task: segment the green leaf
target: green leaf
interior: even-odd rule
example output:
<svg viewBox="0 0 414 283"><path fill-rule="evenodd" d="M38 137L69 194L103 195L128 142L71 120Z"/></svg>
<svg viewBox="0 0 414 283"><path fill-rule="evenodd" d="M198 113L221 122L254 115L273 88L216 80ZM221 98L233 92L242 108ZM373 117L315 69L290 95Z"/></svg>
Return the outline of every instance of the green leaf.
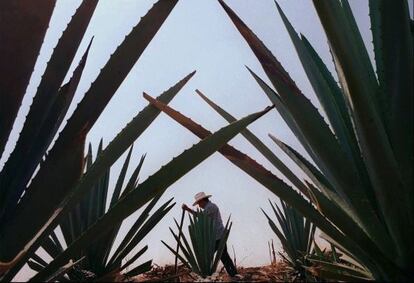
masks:
<svg viewBox="0 0 414 283"><path fill-rule="evenodd" d="M287 177L289 181L299 189L302 193L307 194L307 188L303 183L273 152L256 136L250 131L247 129L240 133L260 152L260 153L280 171L283 175ZM197 94L209 105L229 123L236 121L236 119L232 115L216 104L208 98L200 91L196 90Z"/></svg>
<svg viewBox="0 0 414 283"><path fill-rule="evenodd" d="M126 269L126 268L132 264L142 255L148 250L148 246L146 246L140 250L132 257L123 265L120 267L121 271Z"/></svg>
<svg viewBox="0 0 414 283"><path fill-rule="evenodd" d="M386 265L392 266L393 265L389 260L370 240L366 240L364 244L369 244L364 248L368 251L362 251L360 247L346 236L340 231L299 194L284 182L248 156L229 145L225 145L218 151L224 156L237 166L272 192L297 209L324 232L341 242L350 250L355 249L364 254L366 258L370 256L375 258L381 255L381 260ZM165 113L192 132L200 138L204 138L211 133L205 129L180 113L174 110L170 107L154 99L147 95L144 95L146 99ZM190 222L192 221L190 217Z"/></svg>
<svg viewBox="0 0 414 283"><path fill-rule="evenodd" d="M407 200L413 211L412 204L414 202L413 183L413 141L413 136L414 128L412 119L413 115L413 79L414 63L412 30L410 30L410 21L409 10L407 1L399 1L393 2L378 0L380 1L369 1L369 5L373 38L375 57L379 82L383 92L385 93L387 117L389 121L388 127L388 131L393 150L396 158L399 164L408 197Z"/></svg>
<svg viewBox="0 0 414 283"><path fill-rule="evenodd" d="M332 186L322 173L301 155L295 150L286 144L282 142L275 137L269 133L269 137L293 160L319 189L327 198L334 202L338 205L357 223L363 228L363 226L357 215L355 214L353 209L335 192Z"/></svg>
<svg viewBox="0 0 414 283"><path fill-rule="evenodd" d="M125 160L120 173L117 180L111 200L110 204L110 208L111 207L117 202L121 193L121 192L125 178L129 164L133 148L133 146L132 144Z"/></svg>
<svg viewBox="0 0 414 283"><path fill-rule="evenodd" d="M299 38L278 4L276 3L277 8L288 31L305 71L310 82L318 98L343 149L350 159L353 160L359 171L365 172L365 168L362 163L361 155L348 112L346 104L344 100L342 92L338 86L334 79L321 59L305 37ZM369 184L368 180L365 184ZM368 192L372 194L374 192Z"/></svg>
<svg viewBox="0 0 414 283"><path fill-rule="evenodd" d="M31 279L35 281L45 277L57 268L69 260L76 251L87 245L93 240L104 232L110 229L119 222L131 214L156 195L164 191L173 183L203 161L236 135L248 125L266 113L269 109L248 116L223 128L192 147L174 159L141 184L109 210L105 216L99 220L79 238L66 250L53 261L49 264L47 268ZM74 192L79 192L85 182L86 174L81 180ZM71 201L76 200L73 197Z"/></svg>
<svg viewBox="0 0 414 283"><path fill-rule="evenodd" d="M150 260L136 267L130 271L126 273L126 276L131 277L133 277L146 272L150 270L151 270L152 262L152 260Z"/></svg>
<svg viewBox="0 0 414 283"><path fill-rule="evenodd" d="M27 263L30 268L34 271L36 272L40 272L47 264L46 265L42 265L37 262L33 261L34 260L29 260Z"/></svg>
<svg viewBox="0 0 414 283"><path fill-rule="evenodd" d="M338 86L336 82L321 59L305 37L302 35L302 41L312 59L316 65L331 91L320 89L319 94L321 96L326 100L332 97L333 99L333 109L331 109L332 114L331 115L337 122L331 122L335 129L339 128L341 129L336 131L339 141L350 159L352 160L357 168L357 173L363 183L362 187L369 198L375 199L375 195L364 163L362 157L354 131L352 123L352 110L350 106L347 106L343 96L342 90ZM378 215L379 214L377 205L375 202L372 204ZM329 104L329 102L323 103L321 104ZM312 77L309 73L308 77ZM317 90L314 91L318 94Z"/></svg>
<svg viewBox="0 0 414 283"><path fill-rule="evenodd" d="M8 75L2 76L2 83L0 87L0 92L2 96L0 107L0 157L2 157L3 152L28 85L51 17L55 4L55 0L48 0L40 3L36 2L4 1L0 3L1 18L0 33L2 36L2 43L0 47L0 73Z"/></svg>
<svg viewBox="0 0 414 283"><path fill-rule="evenodd" d="M199 274L200 274L200 269L197 263L194 253L189 244L186 237L182 231L182 226L179 226L177 222L175 222L179 231L181 235L182 242L184 243L185 247L182 244L179 238L174 233L170 227L170 230L184 254L190 265L189 268L195 270L193 271ZM179 252L174 253L177 255L178 253Z"/></svg>
<svg viewBox="0 0 414 283"><path fill-rule="evenodd" d="M50 282L48 281L54 282L55 280L63 275L72 269L77 265L81 263L85 258L86 257L83 257L78 260L74 262L70 262L67 264L58 269L57 271L50 276L45 279L45 281Z"/></svg>
<svg viewBox="0 0 414 283"><path fill-rule="evenodd" d="M248 70L253 77L273 104L283 119L306 150L311 156L314 161L318 164L321 164L321 162L318 158L318 156L313 153L307 140L291 114L288 110L278 94L257 75L251 69L247 67Z"/></svg>
<svg viewBox="0 0 414 283"><path fill-rule="evenodd" d="M124 247L122 249L117 256L113 261L115 263L128 255L142 240L164 217L172 208L176 203L170 204L172 200L171 198L153 214L149 218L137 232L127 245Z"/></svg>
<svg viewBox="0 0 414 283"><path fill-rule="evenodd" d="M25 245L25 249L21 248L20 252L27 255L35 251L40 244L43 238L47 236L56 226L60 221L60 217L72 209L83 197L103 174L146 129L155 119L159 115L160 111L149 105L139 113L132 120L115 138L102 153L83 177L81 181L76 188L71 190L64 200L54 212L48 221L43 221L43 226L39 232L35 235L30 234L25 230L30 241L28 243L23 239L16 237L21 237L23 233L20 228L23 221L16 222L14 228L11 224L7 229L8 235L13 239L10 243L18 245ZM161 95L159 99L166 103L170 102L177 93L196 72L193 72L180 81ZM14 272L18 271L23 265L26 258L22 256L18 265L14 268ZM3 240L6 242L5 236L1 234ZM0 245L0 251L5 247ZM41 194L40 199L45 198ZM26 222L31 218L25 218ZM41 204L41 201L35 204ZM13 231L19 231L17 234Z"/></svg>
<svg viewBox="0 0 414 283"><path fill-rule="evenodd" d="M342 197L358 210L365 223L369 223L366 228L374 231L374 235L378 235L376 239L379 243L386 246L388 242L383 240L379 235L386 235L386 230L382 229L380 222L372 207L367 202L367 197L361 187L361 183L357 175L357 170L350 161L318 111L311 103L301 92L280 63L266 47L257 37L223 1L219 1L239 31L244 37L261 64L272 83L279 93L281 99L302 132L309 144L308 152L312 157L317 156L314 160Z"/></svg>
<svg viewBox="0 0 414 283"><path fill-rule="evenodd" d="M174 255L178 257L183 264L190 269L192 269L192 266L196 266L194 265L190 265L179 253L175 253L177 252L171 247L163 241L161 241Z"/></svg>
<svg viewBox="0 0 414 283"><path fill-rule="evenodd" d="M19 199L24 190L51 142L60 124L53 127L44 124L55 114L51 113L59 96L59 90L67 73L89 23L98 1L94 0L90 1L85 1L81 4L62 35L55 48L43 74L41 81L38 87L28 114L27 115L21 133L14 149L5 165L0 178L0 205L1 209L0 214L0 221L4 223L1 219L4 217L8 218L12 215ZM60 122L64 119L62 116Z"/></svg>
<svg viewBox="0 0 414 283"><path fill-rule="evenodd" d="M336 1L314 1L314 5L324 28L332 49L339 78L347 98L353 106L354 123L360 147L364 155L364 159L378 202L387 225L387 229L393 241L386 241L386 245L395 245L397 252L402 255L407 256L407 250L400 244L409 241L411 233L408 229L400 229L399 219L405 219L412 224L412 219L409 201L405 196L406 191L395 155L391 145L376 97L379 88L377 83L371 75L371 64L366 64L367 51L361 43L360 34L353 26L353 17L349 15L346 3L343 7ZM387 231L376 234L380 236L386 235ZM387 249L392 252L392 247Z"/></svg>
<svg viewBox="0 0 414 283"><path fill-rule="evenodd" d="M316 274L318 276L327 280L352 281L373 281L372 275L363 270L355 268L346 265L335 263L333 263L312 259L309 260L316 265L310 268L311 272Z"/></svg>
<svg viewBox="0 0 414 283"><path fill-rule="evenodd" d="M91 43L90 43L78 65L74 71L72 77L69 82L60 88L57 96L43 124L39 129L39 138L29 140L32 151L28 150L23 157L19 151L23 148L16 149L16 153L11 155L0 174L0 188L7 188L8 183L9 189L16 188L5 195L8 190L4 191L4 196L7 203L3 209L6 220L8 215L12 215L16 208L18 200L22 192L26 187L26 183L30 178L46 150L52 141L67 112L76 90L83 72ZM24 164L17 163L22 161L18 158L25 158ZM24 141L18 145L24 147ZM27 119L31 119L28 115Z"/></svg>
<svg viewBox="0 0 414 283"><path fill-rule="evenodd" d="M161 195L159 195L152 199L151 201L140 215L135 222L128 231L123 239L113 254L111 258L108 262L108 265L110 265L120 258L120 254L126 247L131 241L136 234L137 232L142 226L149 216L149 214L152 209L160 199ZM163 210L168 206L172 199L171 200L163 204L158 210L158 211L162 211Z"/></svg>

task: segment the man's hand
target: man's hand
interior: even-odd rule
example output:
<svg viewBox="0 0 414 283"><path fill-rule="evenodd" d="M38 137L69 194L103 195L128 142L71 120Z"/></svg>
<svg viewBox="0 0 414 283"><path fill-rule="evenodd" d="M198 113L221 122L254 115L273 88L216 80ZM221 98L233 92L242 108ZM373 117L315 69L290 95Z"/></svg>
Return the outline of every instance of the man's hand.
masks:
<svg viewBox="0 0 414 283"><path fill-rule="evenodd" d="M183 210L188 212L194 215L195 215L196 212L186 205L187 204L182 204L182 208Z"/></svg>

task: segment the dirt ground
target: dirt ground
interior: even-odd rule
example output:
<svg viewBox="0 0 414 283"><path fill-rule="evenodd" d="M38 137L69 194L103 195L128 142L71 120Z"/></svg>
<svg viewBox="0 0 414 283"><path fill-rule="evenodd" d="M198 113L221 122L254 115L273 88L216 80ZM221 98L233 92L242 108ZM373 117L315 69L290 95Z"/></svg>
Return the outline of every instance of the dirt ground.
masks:
<svg viewBox="0 0 414 283"><path fill-rule="evenodd" d="M268 282L295 281L290 276L290 270L281 260L272 265L256 267L238 267L240 278L233 278L229 277L223 268L218 272L207 278L202 278L183 266L179 266L178 273L175 273L173 265L161 266L154 266L152 270L144 274L138 276L132 279L133 282L157 282L161 281L166 282Z"/></svg>

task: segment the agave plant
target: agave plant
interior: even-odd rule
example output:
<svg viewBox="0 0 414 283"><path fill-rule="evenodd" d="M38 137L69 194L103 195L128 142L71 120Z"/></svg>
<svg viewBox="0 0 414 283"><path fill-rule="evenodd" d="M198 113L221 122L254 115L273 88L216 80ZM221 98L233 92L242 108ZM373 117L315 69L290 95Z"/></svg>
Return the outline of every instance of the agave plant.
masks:
<svg viewBox="0 0 414 283"><path fill-rule="evenodd" d="M225 230L216 250L216 237L213 219L204 212L198 210L195 215L190 215L190 224L188 227L190 241L188 241L182 230L182 228L174 218L174 220L178 230L177 234L170 228L171 233L182 251L182 255L163 241L162 242L182 263L194 272L204 278L213 274L216 270L226 244L232 225L229 218L225 226Z"/></svg>
<svg viewBox="0 0 414 283"><path fill-rule="evenodd" d="M303 170L312 182L307 182L304 192L301 184L297 185L285 169L280 170L291 183L312 201L312 205L302 198L294 189L272 174L266 176L265 171L249 166L245 171L305 216L323 231L323 236L366 270L369 277L379 280L407 280L414 278L411 260L414 255L414 246L410 243L414 237L413 138L413 46L412 21L409 17L407 1L370 1L369 5L376 66L374 70L348 2L344 0L324 1L312 1L327 36L337 73L338 84L310 43L304 36L298 36L278 5L277 7L315 92L323 108L330 125L325 122L324 118L300 90L281 64L252 31L223 1L219 0L225 11L257 57L275 90L269 86L253 72L249 70L303 146L316 166L292 148L273 136L272 140Z"/></svg>
<svg viewBox="0 0 414 283"><path fill-rule="evenodd" d="M304 267L308 264L306 261L307 257L311 254L316 227L307 219L302 216L296 209L281 201L282 210L276 203L274 205L269 199L269 202L275 215L280 228L276 224L268 214L262 209L263 212L266 217L271 228L279 239L286 255L279 253L282 257L296 272L301 278L306 278L306 273Z"/></svg>
<svg viewBox="0 0 414 283"><path fill-rule="evenodd" d="M120 244L109 258L114 242L119 232L120 224L110 231L101 239L92 243L87 247L79 251L76 260L84 258L75 268L71 268L67 274L68 278L73 281L84 281L88 279L85 275L93 275L96 280L107 280L112 281L116 275L127 269L131 265L147 250L147 245L134 254L130 253L155 226L172 208L171 199L161 206L150 216L151 211L162 195L158 195L151 201L132 225ZM106 204L108 200L110 171L109 169L79 204L62 219L60 226L66 245L70 245L90 226L106 213ZM110 202L109 208L113 207L119 199L135 188L145 156L144 155L124 187L124 182L132 152L132 146L120 171ZM63 252L62 243L54 233L42 244L42 248L54 259ZM48 265L38 253L27 263L32 269L39 272ZM135 276L150 269L152 261L150 260L125 273L127 277ZM92 165L92 150L90 145L86 159L87 169ZM127 262L121 263L127 256L132 256ZM98 156L102 150L102 141L98 149Z"/></svg>
<svg viewBox="0 0 414 283"><path fill-rule="evenodd" d="M55 47L37 90L16 145L0 172L0 241L5 244L0 245L0 274L14 267L6 279L10 280L23 264L28 255L27 249L47 221L61 202L68 194L82 174L84 143L86 135L122 82L145 49L175 5L177 1L159 1L125 39L108 61L59 135L46 156L46 154L66 114L82 75L89 49L89 45L68 83L63 83L98 2L97 0L82 2ZM40 3L29 3L25 1L10 1L0 4L2 23L0 32L3 39L1 49L1 74L8 74L1 79L2 104L1 102L0 155L3 152L26 89L52 13L55 1L51 0ZM152 117L146 117L150 121L156 117L155 112ZM46 194L48 201L44 201ZM35 218L32 211L36 211ZM100 99L96 100L98 93Z"/></svg>
<svg viewBox="0 0 414 283"><path fill-rule="evenodd" d="M334 245L331 244L330 250L320 248L316 242L314 242L313 251L308 256L307 254L307 259L312 263L310 266L306 266L305 269L310 273L316 276L319 281L321 277L322 278L328 278L332 281L372 281L372 275L368 272L361 268L359 264L355 262L350 258L346 258L340 253L338 253Z"/></svg>
<svg viewBox="0 0 414 283"><path fill-rule="evenodd" d="M298 211L304 214L303 211L307 211L320 225L329 227L331 224L327 222L324 218L320 218L316 209L320 209L319 205L316 201L314 195L307 190L302 192L312 203L305 199L291 187L260 164L244 153L230 145L225 144L218 152L273 193L286 199L292 199L292 203L299 207ZM309 271L320 279L325 276L330 280L372 280L373 276L366 268L352 258L347 258L351 263L346 266L334 264L331 260L324 262L319 259L321 258L307 257L311 262L315 263L311 269L304 267ZM211 133L206 129L189 118L180 113L158 100L145 95L147 100L197 136L202 139L206 137ZM274 153L268 154L269 148L262 143L253 133L246 129L240 132L253 145L270 161L282 172L289 169L282 163L282 167L277 161L278 159ZM210 103L221 114L230 122L234 124L235 118L204 96L204 99ZM314 187L311 183L303 183L304 188ZM295 179L287 178L293 183ZM333 265L338 267L333 271ZM199 90L197 94L202 94ZM298 185L297 189L302 188ZM315 264L318 264L317 268Z"/></svg>
<svg viewBox="0 0 414 283"><path fill-rule="evenodd" d="M206 136L202 141L188 149L168 163L150 177L140 184L126 196L120 199L115 206L108 210L104 217L99 219L62 253L60 254L42 270L31 279L35 281L41 281L55 276L59 271L61 267L69 263L72 258L76 256L78 250L86 247L93 241L101 237L106 232L115 227L118 222L126 218L153 198L163 192L172 184L187 173L220 148L252 122L258 119L269 111L269 108L264 110L247 116L246 117L219 130L213 134ZM108 166L113 157L110 149L123 144L130 139L135 132L131 133L129 128L127 127L118 135L100 155L84 176L80 180L69 197L65 199L60 210L50 218L44 233L50 232L50 230L59 219L62 214L82 197L85 189L92 184L93 177ZM151 110L155 110L153 106L148 106L147 111L142 111L146 114ZM160 96L157 101L161 102L165 96ZM42 238L38 237L35 243Z"/></svg>
<svg viewBox="0 0 414 283"><path fill-rule="evenodd" d="M84 164L84 145L85 137L158 30L178 1L159 0L132 30L113 54L83 98L59 135L55 137L68 109L82 74L89 50L89 46L68 83L62 85L98 1L90 0L82 2L63 34L53 52L36 93L15 148L0 172L0 274L2 281L10 281L63 220L105 174L111 166L145 130L161 112L150 104L136 115L126 127L101 152L86 174L82 175ZM2 38L0 68L3 74L0 85L2 97L0 116L0 151L2 155L28 83L54 7L54 0L32 3L17 1L1 2L0 9L2 22L0 32ZM212 154L249 124L265 114L266 110L251 115L217 132L174 159L122 198L63 251L34 276L33 280L43 281L57 278L69 268L82 262L83 258L79 259L79 251L83 250L118 226L121 221L163 192L173 183ZM164 103L169 103L195 72L193 72L157 98ZM52 147L51 142L56 139Z"/></svg>

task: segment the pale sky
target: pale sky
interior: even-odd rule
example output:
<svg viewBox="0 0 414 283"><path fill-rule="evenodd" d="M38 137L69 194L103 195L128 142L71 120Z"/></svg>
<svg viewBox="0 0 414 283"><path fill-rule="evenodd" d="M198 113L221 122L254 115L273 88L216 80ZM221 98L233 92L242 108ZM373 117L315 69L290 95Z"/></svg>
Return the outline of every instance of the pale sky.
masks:
<svg viewBox="0 0 414 283"><path fill-rule="evenodd" d="M194 90L198 88L214 101L238 118L262 109L271 103L243 65L248 66L268 82L260 65L242 37L235 28L216 0L181 0L176 6L88 135L87 140L96 148L102 137L105 145L148 103L142 97L143 90L153 96L157 96L193 70L197 70L196 74L176 97L170 105L213 132L227 123L196 95ZM174 197L177 204L137 249L148 243L149 249L139 262L152 258L156 264L161 265L175 261L173 255L162 245L161 240L174 243L168 227L173 225L173 217L180 218L182 203L192 204L195 192L203 191L213 195L212 201L219 206L224 219L232 215L233 226L228 243L230 255L234 246L238 263L244 266L269 264L267 242L273 238L280 249L280 245L259 208L271 211L267 199L277 202L278 198L222 156L216 153L170 187L160 201ZM104 64L125 36L156 0L100 0L74 62L75 67L91 37L95 36L80 85L69 112L68 117ZM306 96L320 108L273 1L269 0L226 0L227 4L246 22L281 62ZM138 163L142 154L148 154L140 175L141 182L183 151L199 141L197 137L162 113L135 143L129 174ZM42 73L62 31L81 0L58 0L39 58L5 153L1 162L1 166L15 144ZM334 71L325 36L311 1L305 0L292 1L280 0L279 3L297 32L303 33L314 46L330 69ZM302 175L292 162L272 142L266 135L270 132L307 156L295 138L276 111L272 111L248 128L258 136L292 169ZM363 36L372 56L371 36L369 28L368 0L350 0L351 5ZM240 135L229 143L248 154L277 175L282 175ZM125 155L112 167L110 183L113 187ZM121 234L137 218L135 213L124 222ZM17 277L24 280L32 273L26 269ZM409 0L411 13L413 4Z"/></svg>

